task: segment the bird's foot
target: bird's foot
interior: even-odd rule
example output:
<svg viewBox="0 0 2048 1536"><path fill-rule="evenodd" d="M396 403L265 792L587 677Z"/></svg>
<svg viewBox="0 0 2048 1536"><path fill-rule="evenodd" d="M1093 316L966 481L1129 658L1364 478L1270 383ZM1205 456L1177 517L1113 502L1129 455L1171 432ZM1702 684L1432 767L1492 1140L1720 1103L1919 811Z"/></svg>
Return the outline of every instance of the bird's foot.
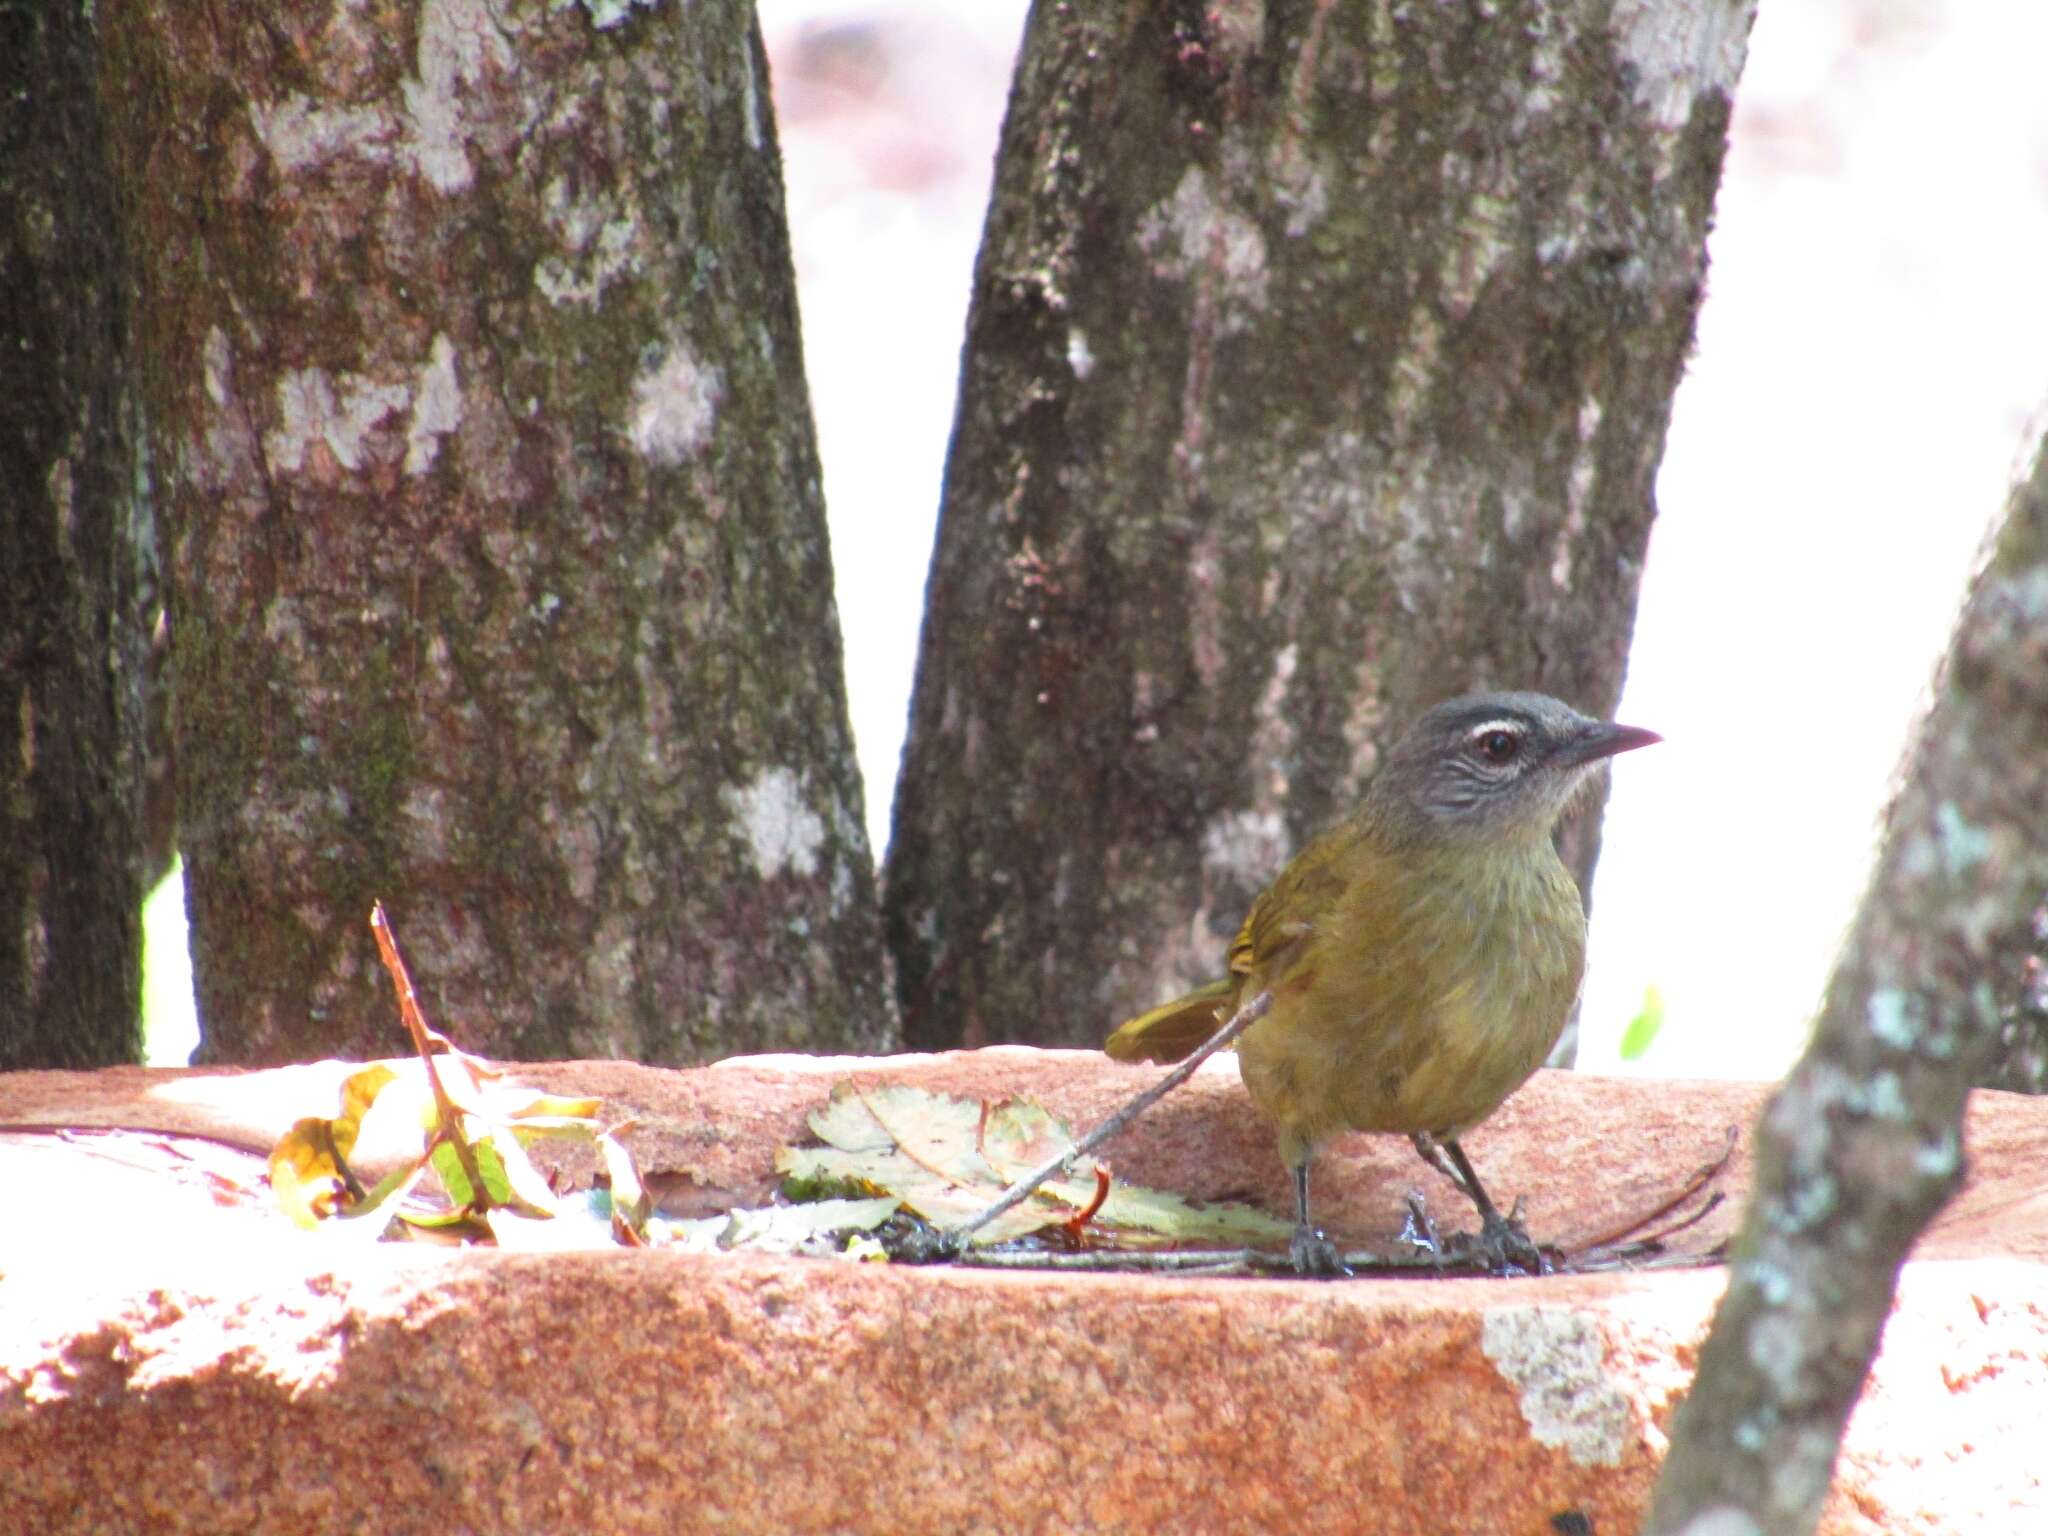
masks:
<svg viewBox="0 0 2048 1536"><path fill-rule="evenodd" d="M1523 1223L1521 1203L1518 1199L1511 1213L1503 1218L1496 1210L1488 1210L1484 1215L1479 1235L1461 1234L1457 1240L1492 1273L1503 1276L1548 1274L1555 1270L1551 1258L1529 1236Z"/></svg>
<svg viewBox="0 0 2048 1536"><path fill-rule="evenodd" d="M1352 1272L1343 1262L1340 1252L1321 1230L1303 1224L1295 1228L1289 1246L1289 1260L1298 1275L1314 1278L1348 1277Z"/></svg>
<svg viewBox="0 0 2048 1536"><path fill-rule="evenodd" d="M1448 1264L1473 1265L1500 1276L1539 1275L1555 1272L1554 1258L1530 1238L1523 1224L1519 1201L1511 1215L1504 1217L1491 1209L1484 1215L1480 1232L1460 1231L1445 1239L1427 1210L1421 1193L1410 1191L1406 1203L1406 1213L1398 1239L1432 1258L1440 1269Z"/></svg>

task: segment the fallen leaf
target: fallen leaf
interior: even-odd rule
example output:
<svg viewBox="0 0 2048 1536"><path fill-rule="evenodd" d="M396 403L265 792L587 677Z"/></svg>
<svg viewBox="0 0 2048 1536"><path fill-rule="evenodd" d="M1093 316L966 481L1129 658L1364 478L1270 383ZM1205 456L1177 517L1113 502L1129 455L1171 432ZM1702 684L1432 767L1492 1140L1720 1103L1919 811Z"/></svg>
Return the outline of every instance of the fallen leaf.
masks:
<svg viewBox="0 0 2048 1536"><path fill-rule="evenodd" d="M1029 1100L1009 1099L990 1105L893 1084L860 1085L848 1080L836 1084L826 1104L809 1114L808 1123L825 1146L781 1148L775 1162L792 1200L851 1194L892 1197L936 1227L951 1228L978 1214L1018 1178L1071 1149L1075 1139L1065 1122ZM1029 1198L977 1231L971 1240L979 1246L1013 1239L1074 1220L1095 1206L1090 1225L1122 1241L1147 1246L1226 1243L1248 1246L1284 1243L1292 1234L1292 1224L1251 1207L1229 1203L1198 1203L1173 1194L1113 1181L1106 1200L1100 1193L1100 1163L1080 1157L1070 1175L1049 1180Z"/></svg>

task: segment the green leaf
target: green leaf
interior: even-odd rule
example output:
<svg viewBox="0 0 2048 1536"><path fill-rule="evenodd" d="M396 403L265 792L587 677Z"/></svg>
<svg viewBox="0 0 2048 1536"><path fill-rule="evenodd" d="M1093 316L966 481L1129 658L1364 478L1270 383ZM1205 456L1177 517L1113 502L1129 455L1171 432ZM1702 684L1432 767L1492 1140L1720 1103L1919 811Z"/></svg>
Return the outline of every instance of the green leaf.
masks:
<svg viewBox="0 0 2048 1536"><path fill-rule="evenodd" d="M426 1171L427 1163L423 1160L393 1169L356 1204L339 1213L342 1221L351 1221L373 1213L388 1200L395 1197L402 1201Z"/></svg>
<svg viewBox="0 0 2048 1536"><path fill-rule="evenodd" d="M485 1135L474 1140L471 1148L479 1176L483 1179L489 1205L494 1207L508 1205L512 1199L512 1185L503 1160L499 1154L492 1137ZM464 1126L465 1135L470 1133L470 1127Z"/></svg>
<svg viewBox="0 0 2048 1536"><path fill-rule="evenodd" d="M1232 1202L1200 1202L1172 1192L1116 1183L1094 1219L1097 1224L1136 1239L1150 1238L1164 1244L1179 1243L1254 1247L1288 1242L1294 1232L1293 1224L1252 1207Z"/></svg>
<svg viewBox="0 0 2048 1536"><path fill-rule="evenodd" d="M1641 1009L1630 1022L1621 1041L1619 1054L1623 1060L1632 1061L1646 1054L1664 1023L1664 1003L1659 989L1653 985L1646 988Z"/></svg>
<svg viewBox="0 0 2048 1536"><path fill-rule="evenodd" d="M499 1133L477 1143L480 1166L487 1151L504 1186L502 1190L491 1180L494 1201L527 1217L544 1220L556 1215L557 1201L545 1178L527 1156L518 1134L503 1134L507 1127L500 1127Z"/></svg>
<svg viewBox="0 0 2048 1536"><path fill-rule="evenodd" d="M431 1164L455 1210L464 1211L478 1204L478 1192L470 1181L453 1144L443 1140L435 1146L430 1159Z"/></svg>
<svg viewBox="0 0 2048 1536"><path fill-rule="evenodd" d="M397 1213L400 1225L394 1230L418 1240L424 1235L446 1243L467 1243L479 1241L491 1235L488 1223L466 1207L455 1207L447 1210L426 1211L402 1210Z"/></svg>

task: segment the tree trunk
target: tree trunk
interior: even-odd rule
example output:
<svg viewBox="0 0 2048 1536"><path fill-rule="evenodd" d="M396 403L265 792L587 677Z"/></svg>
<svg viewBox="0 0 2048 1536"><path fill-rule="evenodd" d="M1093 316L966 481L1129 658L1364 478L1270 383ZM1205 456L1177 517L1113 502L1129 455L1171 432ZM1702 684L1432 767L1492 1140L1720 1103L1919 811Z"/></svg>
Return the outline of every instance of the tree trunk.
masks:
<svg viewBox="0 0 2048 1536"><path fill-rule="evenodd" d="M143 598L153 557L133 426L122 259L95 85L95 45L86 8L71 4L0 3L0 493L0 861L0 1069L97 1066L139 1059L140 975Z"/></svg>
<svg viewBox="0 0 2048 1536"><path fill-rule="evenodd" d="M1713 0L1654 8L1568 0L1485 7L1380 4L1037 5L1026 33L979 263L888 872L885 917L911 1042L922 1047L1001 1039L1094 1043L1121 1017L1213 974L1248 903L1296 846L1353 805L1390 739L1432 702L1472 687L1538 688L1604 714L1618 697L1671 398L1690 345L1730 104L1753 6ZM1567 853L1583 879L1596 852L1597 814L1577 822Z"/></svg>
<svg viewBox="0 0 2048 1536"><path fill-rule="evenodd" d="M1860 1393L1891 1306L1898 1269L1916 1238L1963 1180L1962 1119L1968 1090L2002 1054L2007 1070L2032 1071L2024 1045L2014 1046L2017 999L2040 986L2039 957L2048 915L2048 567L2048 438L2041 443L2029 480L2017 489L1991 559L1974 584L1889 820L1877 868L1828 989L1812 1045L1763 1113L1757 1132L1757 1180L1734 1252L1733 1272L1689 1394L1678 1411L1648 1531L1745 1530L1764 1536L1801 1536L1815 1528L1843 1427Z"/></svg>
<svg viewBox="0 0 2048 1536"><path fill-rule="evenodd" d="M685 7L471 0L386 8L209 6L114 0L102 7L138 261L146 390L164 483L180 831L188 871L204 1060L251 1062L400 1048L397 1014L365 922L374 898L385 901L431 1017L466 1045L505 1056L609 1055L679 1063L739 1049L877 1049L893 1042L851 737L764 61L749 5L728 0Z"/></svg>
<svg viewBox="0 0 2048 1536"><path fill-rule="evenodd" d="M1996 1042L1971 1081L1972 1086L2031 1094L2048 1093L2048 437L2043 437L2029 481L2017 488L1987 565L1960 620L1946 693L1922 730L1926 743L1909 803L1921 821L1903 830L1923 849L1961 829L1955 812L1972 805L1997 826L2005 860L2023 865L1994 930L1969 935L1981 959L1967 967L1928 969L1918 979L1943 1015L1984 1021L1987 1002L1997 1010ZM1909 948L1919 943L1927 913L1915 904L1925 893L1908 886L1879 888L1869 900L1886 904L1859 933L1859 940ZM1910 965L1905 953L1885 958L1850 954L1843 968Z"/></svg>

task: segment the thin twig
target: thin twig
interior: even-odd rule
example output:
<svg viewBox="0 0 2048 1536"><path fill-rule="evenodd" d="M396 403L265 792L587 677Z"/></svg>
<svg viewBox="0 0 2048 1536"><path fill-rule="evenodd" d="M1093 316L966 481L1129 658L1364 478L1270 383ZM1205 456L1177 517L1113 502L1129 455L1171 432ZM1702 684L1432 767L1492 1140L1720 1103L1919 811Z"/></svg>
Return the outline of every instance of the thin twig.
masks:
<svg viewBox="0 0 2048 1536"><path fill-rule="evenodd" d="M1668 1239L1696 1225L1726 1201L1724 1193L1716 1191L1703 1201L1696 1210L1666 1226L1627 1241L1587 1247L1579 1252L1577 1259L1603 1259L1609 1257L1627 1258L1633 1255L1659 1253Z"/></svg>
<svg viewBox="0 0 2048 1536"><path fill-rule="evenodd" d="M1070 1173L1077 1161L1119 1134L1156 1101L1185 1081L1207 1058L1233 1042L1272 1007L1271 991L1262 991L1243 1006L1196 1051L1155 1084L1140 1093L1063 1154L1048 1160L1009 1186L996 1200L967 1220L943 1233L944 1248L956 1255L963 1251L972 1235L1032 1195L1050 1179Z"/></svg>
<svg viewBox="0 0 2048 1536"><path fill-rule="evenodd" d="M1226 1270L1245 1267L1255 1250L1248 1247L1224 1247L1220 1249L1170 1249L1156 1253L1102 1247L1081 1253L1048 1253L1039 1249L1013 1249L1009 1247L979 1247L961 1255L961 1264L982 1270L1103 1270L1183 1274L1189 1270Z"/></svg>
<svg viewBox="0 0 2048 1536"><path fill-rule="evenodd" d="M1699 1252L1638 1253L1627 1249L1598 1254L1581 1254L1570 1259L1558 1272L1563 1274L1588 1275L1622 1271L1632 1273L1678 1269L1696 1269L1709 1267L1725 1262L1726 1253L1724 1244Z"/></svg>
<svg viewBox="0 0 2048 1536"><path fill-rule="evenodd" d="M414 1043L436 1106L441 1139L450 1145L472 1190L472 1202L487 1197L483 1176L467 1138L462 1132L460 1113L441 1082L433 1057L433 1043L453 1051L451 1043L427 1026L381 900L374 900L370 924L384 963L396 989L401 1017Z"/></svg>
<svg viewBox="0 0 2048 1536"><path fill-rule="evenodd" d="M1271 1275L1291 1277L1297 1273L1288 1254L1256 1249L1138 1251L1101 1248L1077 1254L1000 1248L973 1249L959 1256L957 1262L966 1267L1094 1273L1140 1273L1202 1278ZM1439 1255L1361 1249L1342 1253L1342 1262L1356 1278L1402 1278L1406 1277L1483 1278L1492 1272L1479 1254ZM1700 1267L1717 1261L1712 1254L1668 1253L1655 1254L1620 1250L1565 1260L1552 1273L1575 1274Z"/></svg>
<svg viewBox="0 0 2048 1536"><path fill-rule="evenodd" d="M1616 1246L1680 1208L1703 1190L1725 1170L1739 1141L1739 1128L1731 1126L1727 1129L1725 1145L1718 1158L1697 1168L1676 1194L1654 1209L1638 1215L1626 1223L1581 1245L1580 1252L1590 1252ZM1681 1225L1690 1225L1706 1212L1702 1211Z"/></svg>
<svg viewBox="0 0 2048 1536"><path fill-rule="evenodd" d="M955 1260L964 1267L1092 1273L1139 1273L1194 1278L1226 1278L1265 1275L1294 1276L1296 1272L1287 1254L1256 1249L1150 1251L1105 1249L1074 1253L998 1248L971 1249ZM1428 1276L1447 1278L1484 1277L1491 1272L1476 1255L1444 1256L1357 1250L1341 1254L1342 1263L1358 1278ZM1720 1261L1716 1253L1639 1253L1632 1244L1626 1249L1580 1254L1559 1264L1554 1274L1592 1274L1704 1267Z"/></svg>
<svg viewBox="0 0 2048 1536"><path fill-rule="evenodd" d="M1726 1201L1725 1192L1715 1191L1694 1212L1660 1229L1644 1234L1638 1241L1646 1245L1660 1245L1671 1237L1696 1225Z"/></svg>

